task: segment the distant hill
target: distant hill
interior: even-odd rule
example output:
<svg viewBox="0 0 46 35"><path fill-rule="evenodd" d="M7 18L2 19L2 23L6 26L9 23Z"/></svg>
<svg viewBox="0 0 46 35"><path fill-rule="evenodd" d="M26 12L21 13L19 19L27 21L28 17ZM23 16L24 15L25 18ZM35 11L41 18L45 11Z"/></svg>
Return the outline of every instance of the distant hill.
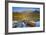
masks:
<svg viewBox="0 0 46 35"><path fill-rule="evenodd" d="M35 13L39 14L41 13L37 10L34 11L30 10L25 10L21 12L17 11L12 13Z"/></svg>
<svg viewBox="0 0 46 35"><path fill-rule="evenodd" d="M40 11L35 10L33 13L37 13L40 14Z"/></svg>
<svg viewBox="0 0 46 35"><path fill-rule="evenodd" d="M16 13L31 13L33 11L31 10L24 10L20 12L20 11L13 12Z"/></svg>

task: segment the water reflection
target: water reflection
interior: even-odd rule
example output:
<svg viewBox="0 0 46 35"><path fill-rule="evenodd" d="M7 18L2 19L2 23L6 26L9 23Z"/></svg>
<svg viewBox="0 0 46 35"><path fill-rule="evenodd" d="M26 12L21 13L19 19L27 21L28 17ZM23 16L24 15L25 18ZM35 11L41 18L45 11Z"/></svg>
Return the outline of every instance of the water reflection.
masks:
<svg viewBox="0 0 46 35"><path fill-rule="evenodd" d="M17 28L24 27L30 27L30 25L26 22L18 22L14 21L13 24L14 22L13 27L13 28ZM38 21L34 23L34 27L40 27L40 21Z"/></svg>

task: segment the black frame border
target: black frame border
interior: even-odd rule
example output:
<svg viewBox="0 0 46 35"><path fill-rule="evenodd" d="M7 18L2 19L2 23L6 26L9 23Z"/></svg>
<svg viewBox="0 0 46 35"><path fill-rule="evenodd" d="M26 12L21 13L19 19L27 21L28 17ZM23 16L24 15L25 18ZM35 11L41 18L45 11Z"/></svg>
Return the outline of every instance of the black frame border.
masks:
<svg viewBox="0 0 46 35"><path fill-rule="evenodd" d="M10 34L17 34L28 33L34 33L45 32L45 3L43 2L31 2L19 1L5 1L5 35ZM22 3L33 4L42 4L43 6L43 21L44 25L43 23L44 28L43 26L43 31L33 31L21 32L16 32L8 33L8 3Z"/></svg>

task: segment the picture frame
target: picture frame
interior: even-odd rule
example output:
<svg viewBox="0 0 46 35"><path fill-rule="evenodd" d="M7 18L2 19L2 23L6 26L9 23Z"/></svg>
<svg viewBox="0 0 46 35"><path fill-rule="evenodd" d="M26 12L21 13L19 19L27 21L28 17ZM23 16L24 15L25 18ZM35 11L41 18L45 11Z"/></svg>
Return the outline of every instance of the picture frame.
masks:
<svg viewBox="0 0 46 35"><path fill-rule="evenodd" d="M42 2L7 1L5 2L5 34L20 34L20 33L37 33L37 32L44 32L45 31L45 3ZM22 7L22 8L25 7L26 8L27 7L27 9L31 9L33 11L30 7L33 7L34 11L36 6L36 9L40 11L40 26L39 29L37 27L36 28L30 27L29 28L25 28L25 27L24 28L13 28L14 29L10 28L10 25L12 27L12 23L11 22L13 21L9 20L9 18L13 17L11 15L9 16L10 13L12 14L12 11L14 11L14 9L12 10L12 8L16 8L17 7L17 5L20 5L18 7ZM38 8L40 8L40 10ZM15 3L18 3L18 4ZM43 11L41 12L41 11ZM14 16L14 14L13 15ZM25 29L23 30L23 29ZM30 30L30 29L32 29ZM34 30L36 30L34 31ZM32 6L31 6L32 5ZM40 7L41 6L41 7ZM29 7L29 8L28 7ZM16 11L16 10L15 10ZM11 11L11 12L10 11ZM25 12L24 12L25 13ZM41 14L42 13L42 14ZM14 19L14 18L13 18ZM11 24L10 23L11 23ZM10 28L10 29L9 28ZM27 30L26 29L27 29ZM11 30L11 31L10 31ZM26 31L25 31L26 30Z"/></svg>

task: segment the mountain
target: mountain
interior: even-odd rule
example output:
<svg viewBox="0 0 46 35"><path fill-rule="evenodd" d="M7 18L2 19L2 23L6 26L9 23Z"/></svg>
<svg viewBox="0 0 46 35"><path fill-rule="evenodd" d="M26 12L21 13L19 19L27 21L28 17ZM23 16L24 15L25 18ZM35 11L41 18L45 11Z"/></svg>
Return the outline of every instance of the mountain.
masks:
<svg viewBox="0 0 46 35"><path fill-rule="evenodd" d="M33 13L37 13L40 14L40 11L35 10Z"/></svg>

